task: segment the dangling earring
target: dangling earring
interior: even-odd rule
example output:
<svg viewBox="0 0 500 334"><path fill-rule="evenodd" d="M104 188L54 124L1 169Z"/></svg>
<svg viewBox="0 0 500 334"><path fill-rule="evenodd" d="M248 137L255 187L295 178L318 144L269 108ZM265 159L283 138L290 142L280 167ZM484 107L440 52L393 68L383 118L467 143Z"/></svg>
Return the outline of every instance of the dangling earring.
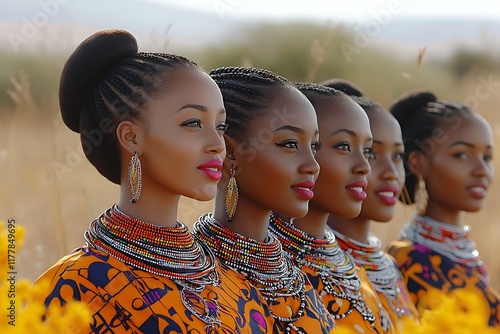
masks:
<svg viewBox="0 0 500 334"><path fill-rule="evenodd" d="M128 168L128 187L132 194L132 198L131 203L136 203L140 196L141 191L142 187L142 175L141 164L138 156L138 152L136 150L134 154L131 158Z"/></svg>
<svg viewBox="0 0 500 334"><path fill-rule="evenodd" d="M235 177L236 168L231 168L230 170L231 176L227 185L225 195L225 209L227 216L227 221L231 222L235 213L237 207L238 197L238 189Z"/></svg>
<svg viewBox="0 0 500 334"><path fill-rule="evenodd" d="M428 195L426 188L425 182L422 176L420 174L419 176L418 183L416 192L415 193L415 200L417 212L421 215L424 215L427 209Z"/></svg>

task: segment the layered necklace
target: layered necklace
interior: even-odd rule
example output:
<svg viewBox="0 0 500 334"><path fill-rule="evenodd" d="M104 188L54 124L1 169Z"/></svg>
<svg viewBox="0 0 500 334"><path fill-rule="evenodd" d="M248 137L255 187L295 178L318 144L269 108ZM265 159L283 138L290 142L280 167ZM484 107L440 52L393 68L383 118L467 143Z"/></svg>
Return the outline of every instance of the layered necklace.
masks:
<svg viewBox="0 0 500 334"><path fill-rule="evenodd" d="M401 274L393 261L382 248L382 242L375 234L369 233L366 243L362 243L348 237L337 231L334 231L339 246L350 255L351 255L356 265L365 269L369 279L373 284L376 290L386 296L388 303L391 308L399 317L406 313L406 309L399 301L398 296L401 292L398 283L401 279Z"/></svg>
<svg viewBox="0 0 500 334"><path fill-rule="evenodd" d="M278 217L272 215L270 221L270 231L276 236L283 246L284 250L299 267L306 266L317 272L324 285L323 290L319 293L320 297L330 294L337 298L350 301L350 307L345 313L332 315L337 319L344 318L351 314L354 308L373 326L376 319L372 312L366 303L360 291L361 283L357 274L357 270L352 260L339 246L331 229L327 228L325 238L321 239L309 235L305 232L295 227L292 222L286 222Z"/></svg>
<svg viewBox="0 0 500 334"><path fill-rule="evenodd" d="M306 284L306 277L298 268L294 267L290 260L286 257L278 240L270 234L268 240L261 242L244 236L232 231L216 221L212 213L206 213L194 224L194 235L210 247L223 264L241 274L257 288L270 307L270 311L275 319L281 322L287 323L285 332L290 333L292 329L299 333L303 332L292 323L305 314L306 296L305 290ZM273 312L272 306L279 304L278 297L300 299L300 306L296 311L290 310L292 315L287 317L278 315ZM290 309L287 304L286 309Z"/></svg>
<svg viewBox="0 0 500 334"><path fill-rule="evenodd" d="M93 247L102 251L132 267L157 275L169 278L181 287L181 300L186 308L206 324L205 330L212 333L219 324L217 297L213 299L204 299L199 295L207 285L218 286L217 261L214 255L202 244L194 240L186 225L178 222L176 227L164 227L147 223L133 218L120 211L115 204L92 222L84 235L88 246Z"/></svg>
<svg viewBox="0 0 500 334"><path fill-rule="evenodd" d="M476 269L482 275L485 282L488 282L488 274L485 266L479 255L476 245L469 237L470 226L458 226L442 223L431 218L417 214L404 228L400 238L408 239L416 244L422 245L451 260L467 267Z"/></svg>

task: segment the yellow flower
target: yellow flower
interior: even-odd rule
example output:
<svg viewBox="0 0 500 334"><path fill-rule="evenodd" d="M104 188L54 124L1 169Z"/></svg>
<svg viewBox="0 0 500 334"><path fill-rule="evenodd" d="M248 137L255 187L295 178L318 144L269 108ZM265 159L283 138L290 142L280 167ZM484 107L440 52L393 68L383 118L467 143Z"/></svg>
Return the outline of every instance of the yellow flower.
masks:
<svg viewBox="0 0 500 334"><path fill-rule="evenodd" d="M22 226L17 225L11 219L7 223L0 221L0 297L0 309L2 313L0 319L0 334L18 334L22 333L45 334L76 334L88 331L91 313L86 304L78 301L70 301L62 307L52 305L47 310L44 301L49 292L49 281L39 281L34 284L25 279L18 280L16 274L8 274L15 271L15 263L12 256L18 254L23 242L25 230Z"/></svg>

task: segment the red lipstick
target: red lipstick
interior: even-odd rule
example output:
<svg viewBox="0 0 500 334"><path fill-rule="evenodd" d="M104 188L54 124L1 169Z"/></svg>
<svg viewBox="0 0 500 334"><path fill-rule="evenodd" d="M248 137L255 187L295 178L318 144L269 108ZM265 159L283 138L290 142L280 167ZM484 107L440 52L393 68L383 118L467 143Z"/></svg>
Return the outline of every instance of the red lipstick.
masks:
<svg viewBox="0 0 500 334"><path fill-rule="evenodd" d="M375 193L379 199L381 201L385 204L391 206L395 205L397 203L400 190L397 186L390 185L388 186L382 187L375 191Z"/></svg>
<svg viewBox="0 0 500 334"><path fill-rule="evenodd" d="M367 195L365 191L367 184L368 184L366 180L359 180L350 184L345 187L347 191L351 194L353 198L359 201L366 199Z"/></svg>
<svg viewBox="0 0 500 334"><path fill-rule="evenodd" d="M198 166L197 169L198 169L206 174L209 178L213 180L218 181L222 178L222 173L221 171L223 163L221 160L217 159L212 159L206 163Z"/></svg>
<svg viewBox="0 0 500 334"><path fill-rule="evenodd" d="M314 192L312 190L315 184L315 182L311 180L310 180L292 185L291 187L298 195L307 200L311 200L314 196Z"/></svg>

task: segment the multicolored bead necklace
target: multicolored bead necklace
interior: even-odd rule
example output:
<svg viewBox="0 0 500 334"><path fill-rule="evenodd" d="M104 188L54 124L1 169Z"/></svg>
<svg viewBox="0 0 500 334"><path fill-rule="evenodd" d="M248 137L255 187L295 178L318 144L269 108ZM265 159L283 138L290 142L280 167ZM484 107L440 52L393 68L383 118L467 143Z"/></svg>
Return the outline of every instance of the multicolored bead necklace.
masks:
<svg viewBox="0 0 500 334"><path fill-rule="evenodd" d="M416 214L410 223L405 226L400 237L403 239L408 239L416 244L422 245L434 251L439 254L448 258L467 267L476 269L482 274L484 282L488 282L489 276L485 266L479 255L474 242L469 238L470 226L456 226L442 223L426 216Z"/></svg>
<svg viewBox="0 0 500 334"><path fill-rule="evenodd" d="M306 277L299 269L293 266L282 250L281 244L270 234L268 241L262 242L251 239L230 230L215 220L212 213L205 213L194 225L194 235L202 242L207 244L221 261L227 266L240 273L253 284L257 287L268 304L273 317L277 320L288 324L284 332L289 333L293 330L302 333L293 323L305 314L305 291ZM279 297L300 298L300 305L298 310L290 317L279 316L273 312L273 305L280 304Z"/></svg>
<svg viewBox="0 0 500 334"><path fill-rule="evenodd" d="M402 306L397 296L402 292L397 284L402 278L401 274L393 260L388 256L386 252L382 250L382 242L377 236L371 233L367 236L368 243L362 243L348 237L337 231L333 231L339 245L347 254L351 255L356 265L365 268L369 279L373 284L376 290L386 296L388 303L393 311L399 316L403 316L407 312L403 304Z"/></svg>
<svg viewBox="0 0 500 334"><path fill-rule="evenodd" d="M360 291L361 283L352 259L341 249L336 241L333 232L329 229L326 230L326 236L323 240L309 235L305 232L296 228L292 222L286 222L278 217L272 215L270 219L270 227L271 233L275 235L281 243L285 251L298 266L308 266L317 272L324 285L324 289L320 293L321 298L328 293L338 298L350 301L350 307L345 313L332 315L337 319L344 318L353 313L353 308L360 312L364 319L374 325L376 318L366 303Z"/></svg>
<svg viewBox="0 0 500 334"><path fill-rule="evenodd" d="M88 246L96 248L135 268L169 278L182 287L181 292L181 300L187 309L207 324L205 330L212 330L221 323L218 319L218 307L216 298L208 300L203 299L199 294L208 285L218 286L219 278L216 270L217 260L210 250L193 238L186 225L178 222L176 227L164 227L147 223L133 218L120 211L116 204L90 223L89 229L84 235Z"/></svg>

